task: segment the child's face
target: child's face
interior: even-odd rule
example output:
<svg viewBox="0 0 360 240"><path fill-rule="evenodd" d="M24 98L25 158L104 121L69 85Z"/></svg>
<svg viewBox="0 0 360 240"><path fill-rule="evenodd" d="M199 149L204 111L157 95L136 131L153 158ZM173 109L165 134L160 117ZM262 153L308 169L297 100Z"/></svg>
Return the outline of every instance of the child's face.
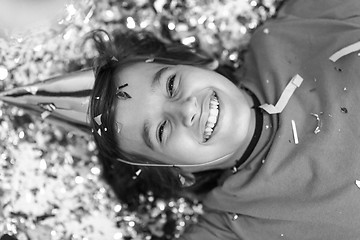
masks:
<svg viewBox="0 0 360 240"><path fill-rule="evenodd" d="M150 63L138 63L127 67L118 73L117 87L127 83L129 85L121 89L132 97L130 98L117 100L115 117L118 125L122 127L118 137L121 149L129 153L134 153L146 156L161 162L171 164L196 164L209 162L224 157L217 165L223 166L239 157L239 151L244 148L244 144L252 133L251 126L253 126L253 115L250 109L249 97L235 85L223 76L213 71L185 65L169 65ZM188 171L196 171L214 168L211 163L207 167L189 167ZM218 110L215 109L218 103Z"/></svg>

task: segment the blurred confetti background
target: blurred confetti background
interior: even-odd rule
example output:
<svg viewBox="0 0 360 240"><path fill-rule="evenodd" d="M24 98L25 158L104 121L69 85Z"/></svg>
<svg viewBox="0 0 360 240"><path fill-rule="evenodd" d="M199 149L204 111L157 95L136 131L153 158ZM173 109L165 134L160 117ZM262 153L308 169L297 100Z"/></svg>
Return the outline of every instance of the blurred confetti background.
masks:
<svg viewBox="0 0 360 240"><path fill-rule="evenodd" d="M117 200L111 190L101 179L101 171L96 156L96 148L91 136L76 133L60 126L54 125L35 115L13 106L0 102L0 237L4 234L13 235L20 240L57 239L85 240L96 239L169 239L180 235L188 225L196 221L198 215L202 213L201 203L187 201L181 198L168 201L154 198L151 194L139 197L141 203L136 211L130 211L126 205ZM274 15L282 0L98 0L74 0L28 1L29 6L21 5L24 1L16 1L4 0L0 6L0 90L7 90L85 68L91 67L92 59L96 54L90 46L81 47L85 34L92 30L101 28L111 33L116 29L149 30L165 41L179 41L186 45L202 48L222 63L241 68L242 57L254 29L264 21ZM16 22L14 16L21 16Z"/></svg>

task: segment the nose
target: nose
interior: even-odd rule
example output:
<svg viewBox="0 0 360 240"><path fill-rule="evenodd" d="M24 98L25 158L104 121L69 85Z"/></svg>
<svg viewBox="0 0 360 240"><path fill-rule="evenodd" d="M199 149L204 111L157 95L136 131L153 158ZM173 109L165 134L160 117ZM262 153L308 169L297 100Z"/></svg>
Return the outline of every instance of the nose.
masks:
<svg viewBox="0 0 360 240"><path fill-rule="evenodd" d="M193 96L187 98L182 101L175 103L176 105L173 110L175 117L176 118L183 124L188 127L192 126L194 124L195 118L198 112L198 107L197 98Z"/></svg>

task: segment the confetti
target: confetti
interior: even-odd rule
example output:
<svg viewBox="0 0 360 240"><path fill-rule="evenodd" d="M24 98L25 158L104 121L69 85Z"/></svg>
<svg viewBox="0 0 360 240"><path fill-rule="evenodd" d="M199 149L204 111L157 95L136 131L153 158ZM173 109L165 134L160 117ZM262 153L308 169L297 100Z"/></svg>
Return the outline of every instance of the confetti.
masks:
<svg viewBox="0 0 360 240"><path fill-rule="evenodd" d="M9 72L8 74L8 71L5 66L1 66L0 64L0 80L5 80L8 76Z"/></svg>
<svg viewBox="0 0 360 240"><path fill-rule="evenodd" d="M45 112L41 113L41 118L44 119L45 119L51 115L51 112L49 111L43 111Z"/></svg>
<svg viewBox="0 0 360 240"><path fill-rule="evenodd" d="M101 121L102 114L99 115L94 118L94 120L100 127L102 124L102 119Z"/></svg>
<svg viewBox="0 0 360 240"><path fill-rule="evenodd" d="M295 144L298 144L299 143L297 131L295 121L293 120L291 120L291 122L293 134Z"/></svg>
<svg viewBox="0 0 360 240"><path fill-rule="evenodd" d="M347 55L360 50L360 41L341 49L333 54L329 59L333 62L335 62L341 58Z"/></svg>
<svg viewBox="0 0 360 240"><path fill-rule="evenodd" d="M274 114L281 113L287 104L297 87L298 88L302 84L303 80L303 78L299 75L295 75L290 81L282 93L279 100L278 101L275 106L271 104L264 104L259 107L263 109L270 114Z"/></svg>
<svg viewBox="0 0 360 240"><path fill-rule="evenodd" d="M320 118L318 114L312 113L309 114L313 116L316 118L317 122L317 126L315 130L314 131L315 134L318 134L321 130L320 131L321 125L322 123Z"/></svg>
<svg viewBox="0 0 360 240"><path fill-rule="evenodd" d="M342 107L340 108L342 113L347 114L348 112L347 108L346 107Z"/></svg>
<svg viewBox="0 0 360 240"><path fill-rule="evenodd" d="M360 189L360 180L356 180L355 182L356 186Z"/></svg>

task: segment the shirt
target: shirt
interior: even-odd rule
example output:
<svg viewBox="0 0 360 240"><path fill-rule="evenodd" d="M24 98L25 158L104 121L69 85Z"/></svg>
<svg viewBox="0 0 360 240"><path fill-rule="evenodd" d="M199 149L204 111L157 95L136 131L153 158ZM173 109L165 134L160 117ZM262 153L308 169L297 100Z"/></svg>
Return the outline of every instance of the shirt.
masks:
<svg viewBox="0 0 360 240"><path fill-rule="evenodd" d="M275 105L291 78L298 74L304 79L302 85L298 87L281 113L270 115L264 112L264 124L261 137L252 154L240 167L238 172L228 177L223 184L210 192L203 201L206 211L197 224L191 227L180 239L210 240L215 239L289 239L293 240L336 239L360 239L360 188L356 185L360 179L360 81L360 58L357 52L351 53L334 62L329 59L335 52L360 40L360 0L289 0L279 11L277 18L268 21L255 32L252 38L243 68L237 73L244 86L252 91L262 102ZM294 132L296 130L299 142L295 145Z"/></svg>

